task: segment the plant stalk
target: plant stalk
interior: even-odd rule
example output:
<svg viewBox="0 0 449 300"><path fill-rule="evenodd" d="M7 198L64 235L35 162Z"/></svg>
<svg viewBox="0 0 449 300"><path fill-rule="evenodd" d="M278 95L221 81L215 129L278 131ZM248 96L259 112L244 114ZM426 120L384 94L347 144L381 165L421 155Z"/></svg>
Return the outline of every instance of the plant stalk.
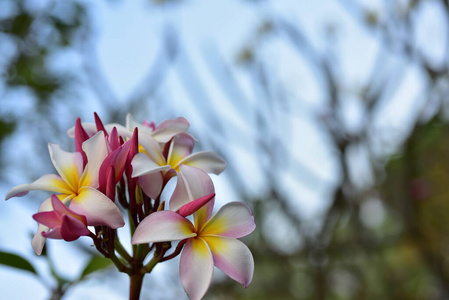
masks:
<svg viewBox="0 0 449 300"><path fill-rule="evenodd" d="M129 300L139 300L144 276L146 274L142 274L139 272L137 272L132 275L130 275L130 287Z"/></svg>

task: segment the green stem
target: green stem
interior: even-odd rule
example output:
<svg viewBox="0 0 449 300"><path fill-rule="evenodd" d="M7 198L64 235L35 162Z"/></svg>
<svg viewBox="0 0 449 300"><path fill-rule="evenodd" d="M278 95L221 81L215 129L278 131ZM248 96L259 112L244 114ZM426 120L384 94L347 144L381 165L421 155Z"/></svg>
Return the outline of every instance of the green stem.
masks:
<svg viewBox="0 0 449 300"><path fill-rule="evenodd" d="M132 237L134 234L135 230L135 226L132 218L130 210L129 212L128 210L129 214L128 212L128 217L130 228L130 236ZM137 249L137 245L133 244L132 247L133 253L133 257L135 254Z"/></svg>
<svg viewBox="0 0 449 300"><path fill-rule="evenodd" d="M130 268L122 263L122 262L114 253L107 258L111 259L111 260L120 272L124 272L129 274L130 272Z"/></svg>
<svg viewBox="0 0 449 300"><path fill-rule="evenodd" d="M141 244L137 245L136 251L134 256L137 261L143 261L147 255L149 251L148 252L148 248L149 248L147 244Z"/></svg>
<svg viewBox="0 0 449 300"><path fill-rule="evenodd" d="M114 244L115 248L115 249L120 255L122 257L129 262L131 262L132 258L120 242L117 236L115 236Z"/></svg>
<svg viewBox="0 0 449 300"><path fill-rule="evenodd" d="M156 251L154 252L153 257L142 269L142 272L146 273L150 273L157 263L161 262L167 250L171 248L171 243L169 242L164 242L162 243L158 243L156 244L160 247L156 247Z"/></svg>
<svg viewBox="0 0 449 300"><path fill-rule="evenodd" d="M152 270L156 265L159 261L160 257L158 256L153 256L153 257L148 264L145 265L143 269L145 273L150 273Z"/></svg>
<svg viewBox="0 0 449 300"><path fill-rule="evenodd" d="M129 300L139 300L140 296L141 289L143 281L144 275L139 272L136 273L130 276L130 287Z"/></svg>

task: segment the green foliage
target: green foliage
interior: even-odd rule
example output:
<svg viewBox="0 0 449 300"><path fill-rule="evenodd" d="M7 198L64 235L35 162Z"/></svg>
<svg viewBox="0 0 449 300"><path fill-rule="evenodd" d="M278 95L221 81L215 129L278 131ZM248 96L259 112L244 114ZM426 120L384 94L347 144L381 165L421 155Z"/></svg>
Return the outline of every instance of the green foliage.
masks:
<svg viewBox="0 0 449 300"><path fill-rule="evenodd" d="M82 273L79 280L81 280L88 275L94 272L102 270L107 268L111 266L112 264L111 260L101 256L95 256L91 258L91 259L87 264Z"/></svg>
<svg viewBox="0 0 449 300"><path fill-rule="evenodd" d="M16 123L11 121L0 120L0 143L1 143L3 139L14 131L16 126Z"/></svg>
<svg viewBox="0 0 449 300"><path fill-rule="evenodd" d="M28 260L18 255L11 253L0 251L0 264L14 268L30 272L34 274L38 274L34 268Z"/></svg>
<svg viewBox="0 0 449 300"><path fill-rule="evenodd" d="M49 59L54 53L72 45L74 40L85 27L85 8L79 3L72 1L64 1L64 3L48 3L48 9L42 10L29 10L24 0L13 2L16 9L11 13L0 20L0 31L4 34L1 39L6 39L14 44L15 52L5 64L4 81L9 88L28 87L42 104L48 102L53 94L64 88L70 81L70 76L58 74L48 65Z"/></svg>

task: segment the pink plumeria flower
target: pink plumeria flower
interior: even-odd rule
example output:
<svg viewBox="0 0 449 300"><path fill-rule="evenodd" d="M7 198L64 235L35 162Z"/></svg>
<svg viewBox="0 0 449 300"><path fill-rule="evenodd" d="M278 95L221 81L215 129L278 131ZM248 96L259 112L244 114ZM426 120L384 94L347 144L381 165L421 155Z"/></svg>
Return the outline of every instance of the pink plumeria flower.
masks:
<svg viewBox="0 0 449 300"><path fill-rule="evenodd" d="M155 140L147 136L139 136L139 142L141 146L140 152L135 155L131 163L133 168L132 177L139 177L139 184L144 192L148 195L153 198L159 194L163 184L163 174L166 175L166 180L177 173L175 171L179 172L181 164L192 166L200 169L208 173L219 174L226 168L226 162L217 154L210 151L203 151L192 154L195 140L189 135L185 133L180 133L173 137L167 146L166 156L160 146ZM174 171L166 172L173 169Z"/></svg>
<svg viewBox="0 0 449 300"><path fill-rule="evenodd" d="M248 206L239 202L232 202L223 206L214 216L210 218L210 205L206 205L194 214L194 225L187 219L175 212L169 211L159 211L148 216L138 226L132 238L132 244L138 244L154 242L163 242L187 239L180 258L180 278L186 292L192 300L201 299L207 291L212 278L214 265L221 270L228 276L247 287L252 279L254 268L254 261L251 253L247 246L237 239L251 233L255 228L254 218Z"/></svg>
<svg viewBox="0 0 449 300"><path fill-rule="evenodd" d="M40 232L45 238L62 239L66 241L73 241L77 239L81 236L86 236L92 234L87 228L87 221L85 216L76 213L70 209L58 199L54 193L51 197L52 211L43 211L33 215L33 218L39 223L51 229L48 231L45 230Z"/></svg>
<svg viewBox="0 0 449 300"><path fill-rule="evenodd" d="M237 239L251 233L255 228L254 218L248 206L239 202L232 202L222 207L215 216L211 217L214 204L214 188L211 178L203 171L192 166L180 165L181 173L178 178L178 182L170 202L170 211L160 211L149 215L139 224L132 238L132 244L173 241L187 239L181 256L180 267L180 275L182 283L189 297L193 300L202 298L210 284L214 265L216 266L233 279L241 283L246 287L252 280L254 265L252 254L246 246ZM184 217L193 213L194 224Z"/></svg>
<svg viewBox="0 0 449 300"><path fill-rule="evenodd" d="M124 220L117 206L106 196L97 190L98 186L98 173L101 164L108 153L104 133L101 131L83 143L82 147L87 157L88 162L83 168L83 158L80 152L73 153L64 151L57 144L49 144L50 158L59 175L53 174L45 175L34 182L30 184L23 184L15 187L8 192L5 198L7 200L13 197L18 197L26 195L30 190L42 190L49 191L60 194L58 198L66 203L70 201L69 209L77 213L86 216L88 225L97 226L108 226L114 229L124 226ZM41 211L48 210L48 205L41 209Z"/></svg>

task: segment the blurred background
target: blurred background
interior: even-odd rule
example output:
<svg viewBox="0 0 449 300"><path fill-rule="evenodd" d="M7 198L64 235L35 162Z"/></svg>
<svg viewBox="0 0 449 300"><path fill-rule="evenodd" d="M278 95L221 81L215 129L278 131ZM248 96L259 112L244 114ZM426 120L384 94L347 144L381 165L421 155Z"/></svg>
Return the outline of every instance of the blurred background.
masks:
<svg viewBox="0 0 449 300"><path fill-rule="evenodd" d="M244 201L253 209L258 227L252 235L243 239L253 253L256 265L253 282L247 289L215 270L213 283L205 299L449 299L449 6L448 0L342 0L338 1L260 0L147 0L135 1L113 0L88 1L78 0L0 0L0 196L14 186L54 172L48 156L47 143L58 143L66 150L74 150L73 141L65 134L79 116L86 122L93 122L93 111L97 112L105 123L116 122L124 124L126 114L131 111L137 120L161 121L179 116L185 116L191 123L191 132L198 140L198 148L219 152L229 162L226 171L215 179L218 206L231 201ZM127 299L128 277L111 268L79 277L95 252L85 238L72 243L48 241L47 256L35 257L29 242L37 227L31 217L47 194L35 192L25 197L0 202L0 251L14 253L27 259L39 274L0 265L0 287L3 299L58 299L58 293L66 293L62 299ZM177 270L179 261L175 260L159 265L145 280L142 299L186 299ZM65 280L78 282L67 285Z"/></svg>

